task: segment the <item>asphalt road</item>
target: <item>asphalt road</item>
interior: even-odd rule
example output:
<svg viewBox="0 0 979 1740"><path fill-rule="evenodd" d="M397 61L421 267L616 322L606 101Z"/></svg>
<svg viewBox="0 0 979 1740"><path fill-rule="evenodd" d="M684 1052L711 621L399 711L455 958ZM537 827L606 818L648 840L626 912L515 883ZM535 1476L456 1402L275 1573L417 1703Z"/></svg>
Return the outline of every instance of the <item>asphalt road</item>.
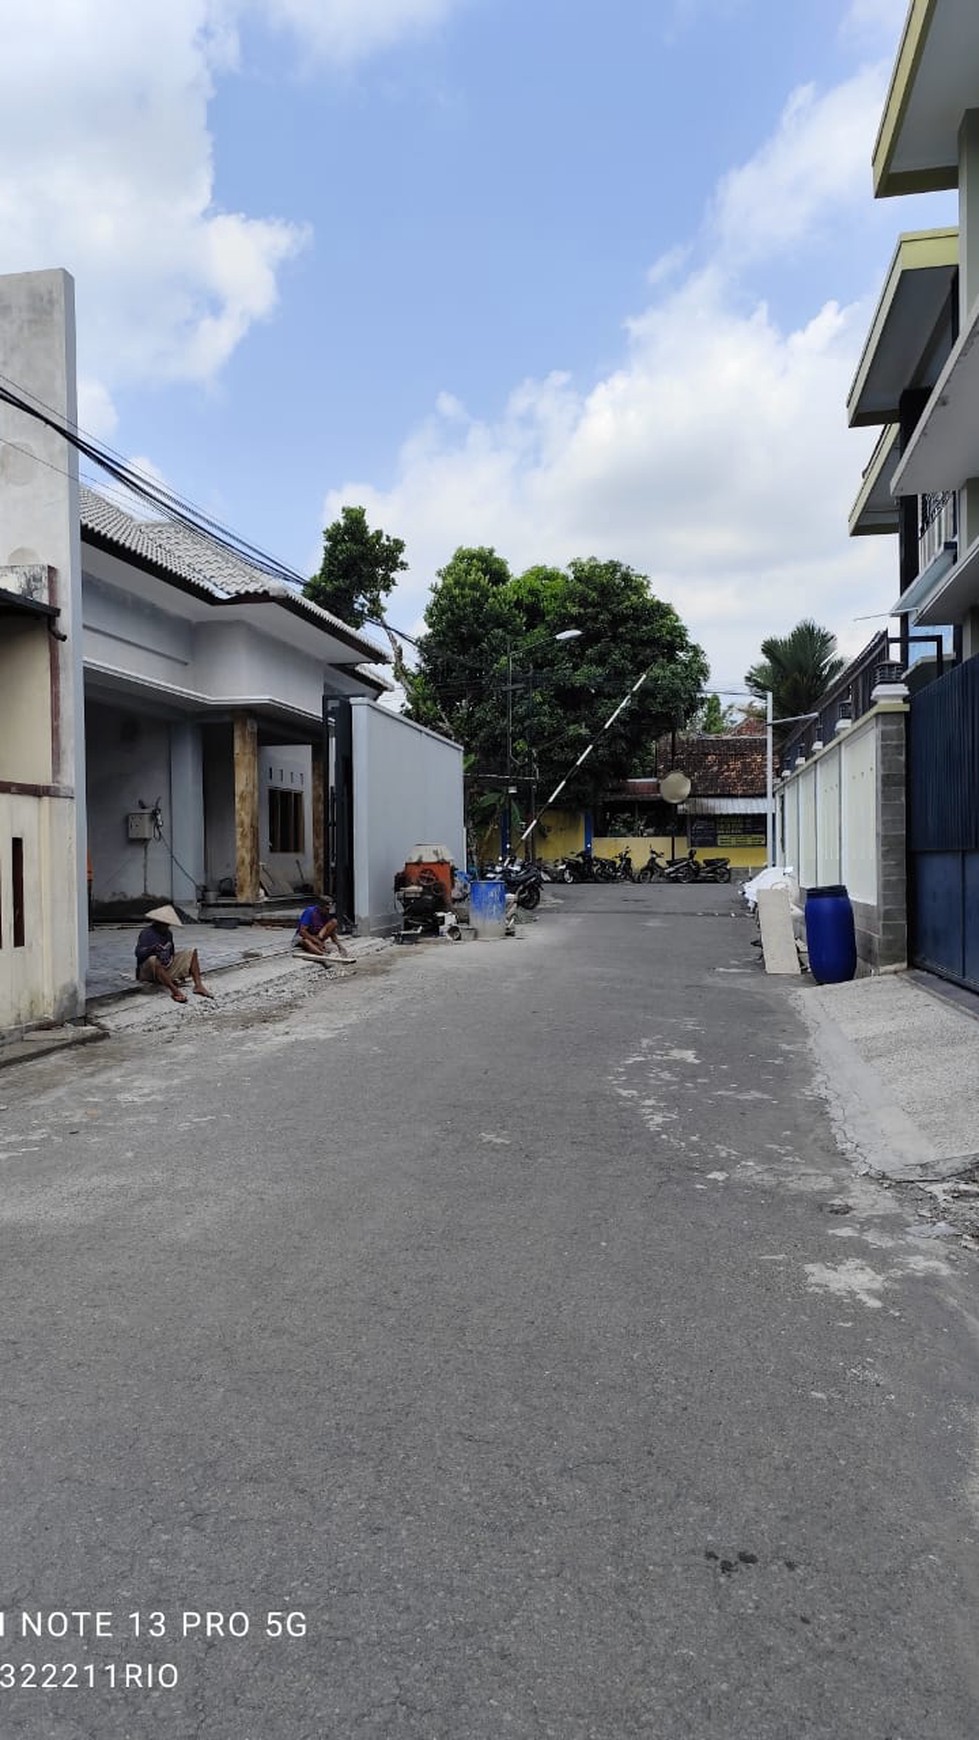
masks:
<svg viewBox="0 0 979 1740"><path fill-rule="evenodd" d="M0 1085L0 1605L0 1735L97 1740L544 1740L973 1740L979 1729L977 1658L975 1257L920 1238L902 1193L857 1176L838 1150L805 1028L783 984L764 979L730 889L563 888L516 941L392 950L288 1014L244 1023L231 1013L7 1071Z"/></svg>

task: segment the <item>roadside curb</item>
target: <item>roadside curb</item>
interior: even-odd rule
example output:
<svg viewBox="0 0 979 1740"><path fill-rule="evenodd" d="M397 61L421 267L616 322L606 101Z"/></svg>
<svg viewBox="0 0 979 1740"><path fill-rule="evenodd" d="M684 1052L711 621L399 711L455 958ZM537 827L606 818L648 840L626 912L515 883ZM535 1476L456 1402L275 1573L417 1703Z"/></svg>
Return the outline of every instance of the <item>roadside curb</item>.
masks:
<svg viewBox="0 0 979 1740"><path fill-rule="evenodd" d="M52 1056L58 1052L120 1036L119 1031L107 1023L113 1014L143 1004L148 1006L162 995L157 987L140 985L136 980L117 989L88 999L85 1019L56 1028L38 1029L0 1045L0 1069ZM228 976L246 973L257 986L265 980L274 981L293 960L291 943L281 948L263 950L244 958L214 967L207 976L217 982ZM354 959L347 969L359 960L387 952L393 945L389 937L369 937L362 939L347 939ZM344 976L344 964L337 956L335 966L323 972L324 980Z"/></svg>

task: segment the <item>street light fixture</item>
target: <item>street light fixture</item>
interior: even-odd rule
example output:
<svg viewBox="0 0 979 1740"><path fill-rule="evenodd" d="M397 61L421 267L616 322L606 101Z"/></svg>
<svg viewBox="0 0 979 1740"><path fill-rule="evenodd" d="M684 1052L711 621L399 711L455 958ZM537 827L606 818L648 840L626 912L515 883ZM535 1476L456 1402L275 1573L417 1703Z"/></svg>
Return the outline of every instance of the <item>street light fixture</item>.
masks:
<svg viewBox="0 0 979 1740"><path fill-rule="evenodd" d="M600 732L587 746L552 793L540 811L534 815L528 827L521 836L521 843L525 842L537 827L541 817L552 804L579 768L593 751L599 739ZM620 701L602 727L602 731L607 731L650 675L655 666L655 660L641 674Z"/></svg>

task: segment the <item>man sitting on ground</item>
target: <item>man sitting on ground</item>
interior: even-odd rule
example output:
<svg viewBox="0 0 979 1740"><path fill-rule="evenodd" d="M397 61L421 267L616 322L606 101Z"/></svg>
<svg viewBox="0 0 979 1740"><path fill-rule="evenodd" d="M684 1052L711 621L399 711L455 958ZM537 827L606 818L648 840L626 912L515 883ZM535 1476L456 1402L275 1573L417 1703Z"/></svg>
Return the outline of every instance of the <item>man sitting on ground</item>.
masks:
<svg viewBox="0 0 979 1740"><path fill-rule="evenodd" d="M141 931L136 944L136 977L140 982L158 984L169 990L171 998L177 1003L187 1003L187 998L180 988L181 982L191 977L196 995L210 998L213 994L202 982L197 949L176 950L171 927L182 927L182 921L172 906L166 905L145 914L149 924Z"/></svg>
<svg viewBox="0 0 979 1740"><path fill-rule="evenodd" d="M321 896L313 903L305 908L300 915L292 945L302 952L322 959L328 956L328 944L333 943L342 961L352 962L354 958L339 941L339 927L329 898Z"/></svg>

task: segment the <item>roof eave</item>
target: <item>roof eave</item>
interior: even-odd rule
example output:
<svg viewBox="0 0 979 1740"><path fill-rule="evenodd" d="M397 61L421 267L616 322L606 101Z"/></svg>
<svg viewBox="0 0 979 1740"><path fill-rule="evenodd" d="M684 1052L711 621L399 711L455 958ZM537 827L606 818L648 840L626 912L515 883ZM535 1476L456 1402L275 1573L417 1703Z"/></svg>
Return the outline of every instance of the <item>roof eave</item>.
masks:
<svg viewBox="0 0 979 1740"><path fill-rule="evenodd" d="M877 198L890 197L906 192L935 191L957 184L957 165L952 173L952 180L947 180L948 170L944 168L923 172L926 178L923 182L916 172L894 172L893 163L902 127L906 117L916 76L924 53L928 35L938 0L911 0L894 67L872 156L874 192Z"/></svg>
<svg viewBox="0 0 979 1740"><path fill-rule="evenodd" d="M898 448L900 433L900 425L892 424L885 427L866 467L860 489L849 515L848 526L849 536L892 535L898 531L898 508L889 486L899 458Z"/></svg>
<svg viewBox="0 0 979 1740"><path fill-rule="evenodd" d="M89 545L132 566L140 568L185 594L205 601L210 604L218 604L225 600L217 595L213 587L193 580L176 572L165 564L142 553L137 555L119 540L83 524L81 530L82 543ZM228 602L234 601L225 594Z"/></svg>
<svg viewBox="0 0 979 1740"><path fill-rule="evenodd" d="M935 322L939 319L943 300L948 296L948 283L958 264L959 250L959 230L955 226L903 233L899 238L847 399L847 416L850 427L875 426L891 421L891 416L866 405L865 399L880 349L888 335L888 326L902 318L902 303L931 293L931 281L918 276L924 272L935 275L934 307L928 310ZM919 359L917 355L909 361L909 377ZM922 332L919 341L919 351L930 334Z"/></svg>
<svg viewBox="0 0 979 1740"><path fill-rule="evenodd" d="M312 628L346 645L356 656L355 663L365 662L380 665L393 663L392 656L389 652L360 636L355 631L324 613L322 622L310 607L310 602L302 594L278 596L260 592L252 593L238 592L219 602L230 604L274 604L299 617Z"/></svg>

